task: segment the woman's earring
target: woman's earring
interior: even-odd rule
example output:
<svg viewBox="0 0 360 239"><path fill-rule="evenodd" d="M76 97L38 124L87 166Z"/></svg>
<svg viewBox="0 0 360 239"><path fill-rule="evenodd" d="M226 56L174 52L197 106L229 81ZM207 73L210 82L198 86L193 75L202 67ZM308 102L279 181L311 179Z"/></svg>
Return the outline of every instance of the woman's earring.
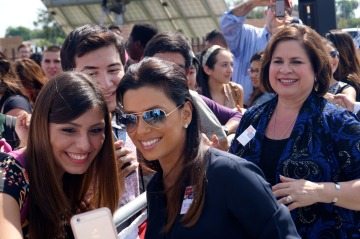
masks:
<svg viewBox="0 0 360 239"><path fill-rule="evenodd" d="M317 93L318 89L318 81L316 77L314 79L314 89Z"/></svg>
<svg viewBox="0 0 360 239"><path fill-rule="evenodd" d="M188 128L188 124L185 124L184 127L186 130Z"/></svg>

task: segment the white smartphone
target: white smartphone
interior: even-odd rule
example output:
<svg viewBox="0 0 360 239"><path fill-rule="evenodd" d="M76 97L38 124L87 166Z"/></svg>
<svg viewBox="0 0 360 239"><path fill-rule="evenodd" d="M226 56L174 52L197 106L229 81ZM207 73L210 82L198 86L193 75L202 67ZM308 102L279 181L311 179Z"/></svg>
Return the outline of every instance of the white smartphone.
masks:
<svg viewBox="0 0 360 239"><path fill-rule="evenodd" d="M83 213L75 215L72 217L70 222L72 230L74 234L75 239L100 239L104 238L109 239L117 239L117 233L114 225L112 216L111 211L107 208L103 207L98 209L93 210Z"/></svg>
<svg viewBox="0 0 360 239"><path fill-rule="evenodd" d="M275 16L278 17L284 17L285 15L285 0L276 0L275 7Z"/></svg>

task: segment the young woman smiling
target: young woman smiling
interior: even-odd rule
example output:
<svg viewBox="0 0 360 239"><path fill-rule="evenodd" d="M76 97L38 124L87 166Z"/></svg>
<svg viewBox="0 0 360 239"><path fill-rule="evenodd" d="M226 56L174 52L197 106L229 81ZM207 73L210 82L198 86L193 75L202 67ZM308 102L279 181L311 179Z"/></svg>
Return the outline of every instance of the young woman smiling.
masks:
<svg viewBox="0 0 360 239"><path fill-rule="evenodd" d="M123 178L118 175L114 152L110 116L106 103L101 93L84 73L62 73L55 77L42 88L36 102L32 116L27 147L25 153L16 159L8 157L0 161L0 172L2 173L0 181L0 228L3 238L15 239L20 238L73 238L69 223L70 217L74 214L99 207L107 207L114 211L117 207Z"/></svg>
<svg viewBox="0 0 360 239"><path fill-rule="evenodd" d="M197 112L194 106L187 86L185 73L179 66L156 58L146 58L139 63L131 66L120 83L118 93L123 112L120 120L125 126L130 137L147 162L151 163L156 172L147 187L148 216L147 222L146 239L183 238L299 238L295 229L288 210L282 205L278 204L272 194L268 183L263 179L261 171L253 164L225 152L206 146L201 142ZM259 225L263 225L263 230L258 230Z"/></svg>
<svg viewBox="0 0 360 239"><path fill-rule="evenodd" d="M242 86L234 82L231 82L231 79L233 71L233 58L232 53L228 50L217 45L213 45L201 54L201 65L199 73L198 78L199 85L201 90L201 94L207 97L224 106L235 109L243 108L243 91Z"/></svg>

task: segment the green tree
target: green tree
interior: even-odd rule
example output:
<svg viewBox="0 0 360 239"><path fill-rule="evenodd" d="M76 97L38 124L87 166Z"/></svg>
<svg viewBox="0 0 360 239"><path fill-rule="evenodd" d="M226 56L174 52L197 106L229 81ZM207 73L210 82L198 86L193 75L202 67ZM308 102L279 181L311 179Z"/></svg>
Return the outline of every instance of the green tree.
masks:
<svg viewBox="0 0 360 239"><path fill-rule="evenodd" d="M35 26L41 30L39 31L34 31L34 38L39 38L44 39L50 43L50 44L54 44L61 45L66 35L65 34L61 27L55 20L52 13L47 11L48 10L39 10L38 15L38 20L34 22L34 26Z"/></svg>
<svg viewBox="0 0 360 239"><path fill-rule="evenodd" d="M22 39L26 41L31 39L32 37L32 31L29 29L25 27L21 26L17 27L9 27L7 28L5 33L5 37L18 36L22 37Z"/></svg>
<svg viewBox="0 0 360 239"><path fill-rule="evenodd" d="M355 28L360 27L360 18L356 18L350 19L339 18L337 21L337 28L341 29L344 28Z"/></svg>
<svg viewBox="0 0 360 239"><path fill-rule="evenodd" d="M6 30L5 37L16 36L20 36L24 41L36 39L36 45L40 47L44 47L55 44L60 45L62 44L66 36L64 32L61 28L59 24L54 20L53 15L46 10L39 10L38 15L38 19L33 23L36 29L32 30L22 26L16 27L8 27Z"/></svg>
<svg viewBox="0 0 360 239"><path fill-rule="evenodd" d="M356 0L341 0L336 2L338 11L338 14L339 18L350 19L355 17L355 15L354 11L359 5L358 1Z"/></svg>
<svg viewBox="0 0 360 239"><path fill-rule="evenodd" d="M261 7L263 8L256 8L251 11L247 16L247 18L252 19L261 19L265 16L264 15L265 8Z"/></svg>

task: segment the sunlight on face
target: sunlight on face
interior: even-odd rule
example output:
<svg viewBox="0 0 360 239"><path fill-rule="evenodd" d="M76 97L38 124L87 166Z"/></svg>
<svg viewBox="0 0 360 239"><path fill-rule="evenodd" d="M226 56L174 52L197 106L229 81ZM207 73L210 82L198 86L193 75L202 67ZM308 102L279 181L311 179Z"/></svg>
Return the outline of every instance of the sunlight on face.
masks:
<svg viewBox="0 0 360 239"><path fill-rule="evenodd" d="M74 120L67 123L58 124L54 123L49 123L50 142L52 149L58 167L59 177L65 172L71 174L84 174L101 149L105 138L105 134L104 130L105 128L104 113L97 106L87 111Z"/></svg>
<svg viewBox="0 0 360 239"><path fill-rule="evenodd" d="M274 51L272 56L269 71L269 78L271 86L279 96L279 99L284 98L294 100L301 100L306 99L314 87L315 75L310 60L303 47L298 41L292 40L287 40L285 41L279 42Z"/></svg>
<svg viewBox="0 0 360 239"><path fill-rule="evenodd" d="M114 45L110 45L90 52L80 57L76 57L75 59L76 69L74 70L83 72L87 74L92 77L98 85L105 99L109 109L111 112L115 110L116 106L116 90L121 80L124 75L124 68L122 63L120 59L119 53Z"/></svg>

